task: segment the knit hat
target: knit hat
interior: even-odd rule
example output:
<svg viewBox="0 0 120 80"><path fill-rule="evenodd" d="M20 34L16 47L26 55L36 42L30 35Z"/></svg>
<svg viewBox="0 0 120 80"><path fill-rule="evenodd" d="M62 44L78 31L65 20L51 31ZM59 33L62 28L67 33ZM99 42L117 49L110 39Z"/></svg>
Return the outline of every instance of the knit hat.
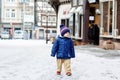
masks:
<svg viewBox="0 0 120 80"><path fill-rule="evenodd" d="M60 26L60 30L61 36L65 36L63 35L68 32L70 33L70 31L67 26L66 28L62 23Z"/></svg>

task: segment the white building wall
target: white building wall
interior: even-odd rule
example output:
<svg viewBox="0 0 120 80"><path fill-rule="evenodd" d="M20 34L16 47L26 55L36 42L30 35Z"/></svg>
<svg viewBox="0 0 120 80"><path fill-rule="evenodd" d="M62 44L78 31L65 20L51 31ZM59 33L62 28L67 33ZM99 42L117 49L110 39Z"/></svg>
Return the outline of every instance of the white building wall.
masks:
<svg viewBox="0 0 120 80"><path fill-rule="evenodd" d="M21 14L21 9L19 5L19 1L17 0L14 2L7 2L6 0L2 0L2 21L3 23L13 21L11 22L15 21L13 22L19 22L20 24L21 20L21 15L20 12ZM7 18L6 15L6 9L9 9L11 13L12 8L13 9L15 9L15 18L10 18L12 17ZM10 13L10 15L11 15L11 14Z"/></svg>
<svg viewBox="0 0 120 80"><path fill-rule="evenodd" d="M22 23L22 14L23 16L22 11L23 7L22 3L18 0L15 0L15 2L7 2L6 0L2 0L2 21L3 23L10 22ZM6 15L6 9L10 9L10 13L13 8L14 10L15 8L15 18L10 18L12 17L7 18ZM35 0L31 0L31 2L26 6L30 7L29 10L30 8L33 13L34 4L33 6L34 3L32 2ZM33 14L32 14L33 17L35 15ZM10 14L10 15L11 15L12 14ZM32 21L33 21L33 20L32 19ZM31 16L31 15L30 15L30 16Z"/></svg>

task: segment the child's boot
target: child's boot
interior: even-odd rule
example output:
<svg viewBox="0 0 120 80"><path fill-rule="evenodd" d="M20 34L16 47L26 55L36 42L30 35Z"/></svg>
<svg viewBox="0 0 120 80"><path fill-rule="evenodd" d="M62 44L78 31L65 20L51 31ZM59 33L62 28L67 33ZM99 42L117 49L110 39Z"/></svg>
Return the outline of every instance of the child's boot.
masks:
<svg viewBox="0 0 120 80"><path fill-rule="evenodd" d="M67 76L71 76L72 75L71 72L67 72L66 74Z"/></svg>
<svg viewBox="0 0 120 80"><path fill-rule="evenodd" d="M59 71L55 72L58 74L56 75L61 75L61 72Z"/></svg>

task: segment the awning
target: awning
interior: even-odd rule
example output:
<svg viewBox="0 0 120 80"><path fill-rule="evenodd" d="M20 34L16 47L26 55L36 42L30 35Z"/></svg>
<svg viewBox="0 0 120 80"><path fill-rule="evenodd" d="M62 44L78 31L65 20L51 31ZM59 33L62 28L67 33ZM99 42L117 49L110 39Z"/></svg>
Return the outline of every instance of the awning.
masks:
<svg viewBox="0 0 120 80"><path fill-rule="evenodd" d="M80 6L75 10L76 13L83 14L83 8L84 7Z"/></svg>
<svg viewBox="0 0 120 80"><path fill-rule="evenodd" d="M72 7L69 12L70 13L74 13L74 12L76 8L74 7Z"/></svg>

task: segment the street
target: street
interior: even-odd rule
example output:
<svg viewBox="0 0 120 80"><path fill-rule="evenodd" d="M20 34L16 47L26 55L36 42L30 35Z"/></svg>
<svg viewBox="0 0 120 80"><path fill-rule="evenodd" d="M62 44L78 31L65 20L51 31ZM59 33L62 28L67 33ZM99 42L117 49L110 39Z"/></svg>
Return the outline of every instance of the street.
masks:
<svg viewBox="0 0 120 80"><path fill-rule="evenodd" d="M109 50L104 50L97 47L88 45L86 46L76 46L75 49L76 54L76 58L72 59L71 60L72 76L66 76L63 68L62 74L61 76L57 76L56 73L56 58L50 56L52 45L51 43L45 44L46 42L43 40L1 40L0 43L0 80L120 80L120 50L113 50L115 51Z"/></svg>

